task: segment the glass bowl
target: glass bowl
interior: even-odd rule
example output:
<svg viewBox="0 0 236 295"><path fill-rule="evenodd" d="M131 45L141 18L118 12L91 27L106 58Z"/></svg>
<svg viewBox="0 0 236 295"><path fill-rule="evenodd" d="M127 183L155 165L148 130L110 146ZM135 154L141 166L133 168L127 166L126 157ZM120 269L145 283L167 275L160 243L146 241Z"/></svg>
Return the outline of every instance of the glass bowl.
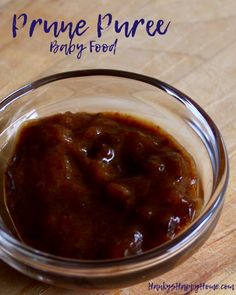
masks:
<svg viewBox="0 0 236 295"><path fill-rule="evenodd" d="M204 243L213 230L219 218L222 207L228 180L228 160L226 150L221 136L216 126L206 113L191 99L173 87L156 79L135 73L105 69L85 70L61 73L43 78L29 84L15 91L0 102L0 184L0 255L1 259L14 268L31 277L44 282L71 288L94 289L111 289L124 287L153 278L177 266L191 255ZM25 245L15 238L8 225L9 221L4 202L3 174L14 145L15 135L20 125L25 121L46 116L65 111L77 112L82 111L91 112L116 111L136 116L151 121L164 129L181 143L194 159L201 179L204 196L204 206L200 214L190 226L172 240L160 246L139 255L112 260L94 261L82 261L53 256L39 251Z"/></svg>

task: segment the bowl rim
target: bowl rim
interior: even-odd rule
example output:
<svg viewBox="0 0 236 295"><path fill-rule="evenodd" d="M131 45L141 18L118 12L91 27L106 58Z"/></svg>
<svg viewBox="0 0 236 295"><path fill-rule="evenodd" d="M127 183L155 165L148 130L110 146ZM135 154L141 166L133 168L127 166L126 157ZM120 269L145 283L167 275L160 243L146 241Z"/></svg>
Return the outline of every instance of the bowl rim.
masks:
<svg viewBox="0 0 236 295"><path fill-rule="evenodd" d="M203 213L199 215L196 219L187 229L182 232L174 239L154 248L137 255L115 259L99 260L83 260L64 258L40 251L33 248L22 243L6 232L0 224L0 251L1 249L1 241L5 240L8 245L12 245L20 254L38 261L42 261L48 265L53 265L57 264L66 268L76 268L78 267L86 269L93 268L97 269L118 266L122 266L133 265L154 259L162 259L165 257L170 258L183 248L189 243L189 239L193 242L197 237L203 226L207 226L208 222L217 210L222 205L229 178L229 167L227 151L222 137L216 125L206 112L192 99L174 87L156 78L132 72L112 69L88 69L81 70L62 72L44 77L27 84L8 95L0 101L0 111L16 100L42 86L53 82L65 79L92 76L107 76L134 80L148 84L158 88L165 92L177 100L193 111L205 121L210 128L219 149L220 159L222 166L218 172L220 175L218 183Z"/></svg>

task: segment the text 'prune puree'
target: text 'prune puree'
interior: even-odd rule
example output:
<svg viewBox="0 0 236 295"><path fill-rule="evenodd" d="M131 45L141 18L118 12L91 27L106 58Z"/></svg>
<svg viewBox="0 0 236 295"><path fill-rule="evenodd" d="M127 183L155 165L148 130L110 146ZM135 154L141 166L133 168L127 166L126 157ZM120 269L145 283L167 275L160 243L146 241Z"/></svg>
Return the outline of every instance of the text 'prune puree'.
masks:
<svg viewBox="0 0 236 295"><path fill-rule="evenodd" d="M195 165L190 155L168 135L162 130L135 118L115 113L100 113L96 114L68 112L30 122L21 129L14 152L5 173L5 201L12 220L20 238L26 244L46 252L64 257L80 259L111 259L141 253L172 239L192 221L199 212L203 201L200 184Z"/></svg>

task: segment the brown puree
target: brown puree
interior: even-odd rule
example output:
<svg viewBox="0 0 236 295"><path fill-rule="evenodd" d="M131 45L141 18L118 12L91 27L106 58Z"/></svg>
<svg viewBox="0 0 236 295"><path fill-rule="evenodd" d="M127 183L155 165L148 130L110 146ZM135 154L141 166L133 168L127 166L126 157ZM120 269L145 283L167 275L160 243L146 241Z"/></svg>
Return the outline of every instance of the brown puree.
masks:
<svg viewBox="0 0 236 295"><path fill-rule="evenodd" d="M203 200L195 164L189 154L170 136L160 129L135 118L115 113L102 113L94 114L69 112L29 122L19 132L16 146L5 173L5 200L12 220L20 238L24 243L43 251L64 257L80 259L111 259L141 253L172 239L190 223L200 211Z"/></svg>

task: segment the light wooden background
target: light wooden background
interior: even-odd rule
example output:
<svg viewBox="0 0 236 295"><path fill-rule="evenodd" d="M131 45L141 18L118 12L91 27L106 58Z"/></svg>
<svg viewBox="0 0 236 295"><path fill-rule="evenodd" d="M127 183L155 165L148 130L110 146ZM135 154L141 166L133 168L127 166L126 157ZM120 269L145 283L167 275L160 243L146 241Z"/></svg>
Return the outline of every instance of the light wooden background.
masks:
<svg viewBox="0 0 236 295"><path fill-rule="evenodd" d="M236 0L230 0L118 0L98 0L94 1L70 0L46 0L32 1L0 0L0 94L1 98L20 86L42 76L62 71L92 68L111 68L132 71L156 77L169 83L178 88L197 101L210 115L217 124L223 135L228 149L231 169L230 180L222 216L213 234L202 248L186 262L176 269L154 280L155 283L167 282L196 283L204 282L213 284L217 283L234 284L236 289ZM13 13L19 14L23 12L27 13L30 19L41 17L48 20L62 20L75 22L81 18L87 19L91 27L95 26L97 14L111 12L114 18L121 20L138 18L155 19L161 18L172 21L168 34L154 38L148 38L141 30L133 40L120 37L116 55L106 54L86 54L78 61L74 55L70 56L49 53L49 42L54 39L50 34L46 35L39 29L34 37L28 39L28 30L20 31L16 39L12 39L11 28ZM82 293L59 289L48 285L41 284L22 275L13 270L0 261L0 295L62 294L69 295ZM148 291L148 281L136 286L112 292L113 295L155 294L155 291ZM96 37L94 28L76 41L85 43ZM114 32L110 28L104 35L103 41L109 43L115 39ZM211 291L201 291L199 294L232 294L236 291ZM170 294L184 294L178 292ZM67 40L62 37L60 41Z"/></svg>

